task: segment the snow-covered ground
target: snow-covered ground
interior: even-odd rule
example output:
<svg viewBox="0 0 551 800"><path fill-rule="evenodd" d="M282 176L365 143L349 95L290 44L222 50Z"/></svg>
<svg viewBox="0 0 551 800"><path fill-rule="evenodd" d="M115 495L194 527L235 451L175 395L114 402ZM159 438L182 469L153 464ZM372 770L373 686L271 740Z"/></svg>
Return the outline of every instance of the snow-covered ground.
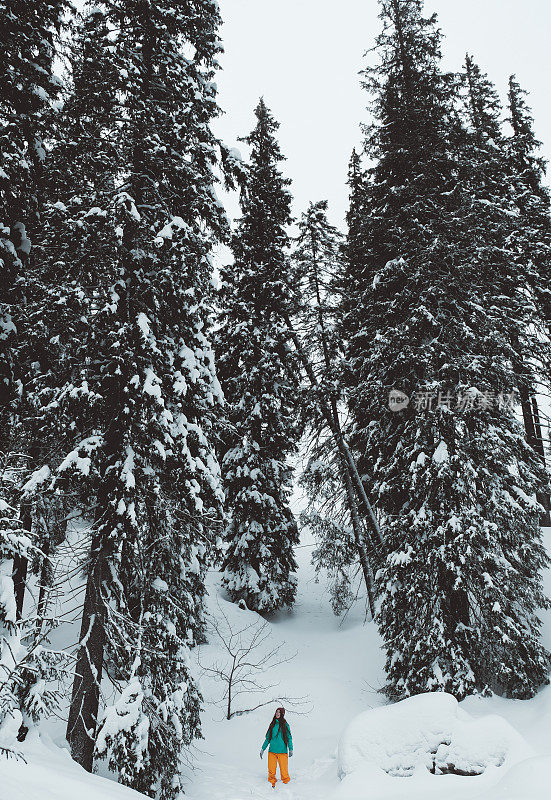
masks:
<svg viewBox="0 0 551 800"><path fill-rule="evenodd" d="M379 690L383 682L383 659L378 635L371 621L366 623L361 602L341 621L333 616L323 580L317 583L310 563L311 541L305 539L297 552L299 564L299 594L294 610L270 617L265 648L277 647L277 660L295 656L262 675L262 682L279 684L259 699L275 699L274 703L226 721L220 698L223 686L203 669L224 660L224 647L214 633L197 654L197 666L206 702L203 724L205 739L198 744L194 771L189 773L187 795L190 800L257 800L277 796L297 800L413 800L432 798L453 800L541 800L548 797L551 768L551 687L546 687L531 701L471 697L457 707L452 698L417 698L401 707L387 707ZM48 733L24 744L26 763L0 760L0 800L137 800L141 796L101 777L86 775L62 749L63 722L47 724ZM296 706L283 699L293 736L294 756L289 763L291 784L278 782L274 791L268 783L266 757L261 761L258 754L269 722L280 697L302 699ZM433 744L431 733L454 735L449 748L485 770L475 777L432 774L422 761ZM209 609L219 620L225 616L233 630L256 625L260 617L226 602L218 593L218 575L213 572L209 579ZM257 704L258 695L237 697L235 709ZM402 778L385 770L390 762L406 764ZM545 642L551 649L551 613L545 618ZM547 576L547 592L551 595L551 575ZM412 761L412 748L420 754ZM546 533L551 549L551 530ZM419 725L422 718L433 721Z"/></svg>

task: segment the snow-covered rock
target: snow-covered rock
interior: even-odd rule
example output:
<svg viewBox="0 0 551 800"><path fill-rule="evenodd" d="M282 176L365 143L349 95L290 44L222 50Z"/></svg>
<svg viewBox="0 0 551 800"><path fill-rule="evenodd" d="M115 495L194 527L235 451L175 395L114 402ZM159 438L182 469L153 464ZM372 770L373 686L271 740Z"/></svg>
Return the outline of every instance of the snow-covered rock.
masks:
<svg viewBox="0 0 551 800"><path fill-rule="evenodd" d="M532 755L529 745L503 717L491 715L475 719L460 708L456 699L448 693L425 693L392 705L374 709L361 713L350 722L340 739L338 751L338 772L341 779L370 763L392 776L411 776L421 765L435 774L480 775L490 766L499 768L506 763L509 765Z"/></svg>

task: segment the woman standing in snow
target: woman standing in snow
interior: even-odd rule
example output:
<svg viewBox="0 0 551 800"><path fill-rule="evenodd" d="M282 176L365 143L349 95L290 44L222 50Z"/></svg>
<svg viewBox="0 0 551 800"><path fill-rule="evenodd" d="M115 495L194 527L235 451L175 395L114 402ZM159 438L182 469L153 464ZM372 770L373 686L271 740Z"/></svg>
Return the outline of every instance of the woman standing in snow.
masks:
<svg viewBox="0 0 551 800"><path fill-rule="evenodd" d="M288 771L288 756L292 758L293 752L293 746L290 728L284 717L285 713L285 709L281 707L276 709L274 716L268 728L265 740L260 751L260 758L262 758L265 749L269 744L268 759L268 768L269 774L268 779L274 789L276 781L276 772L277 764L279 764L281 779L285 784L291 780Z"/></svg>

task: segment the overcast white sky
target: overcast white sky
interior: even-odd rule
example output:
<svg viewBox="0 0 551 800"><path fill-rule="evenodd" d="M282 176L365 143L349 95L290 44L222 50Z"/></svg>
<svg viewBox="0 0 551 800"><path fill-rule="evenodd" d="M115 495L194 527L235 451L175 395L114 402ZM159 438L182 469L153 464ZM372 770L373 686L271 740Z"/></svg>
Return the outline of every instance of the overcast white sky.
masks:
<svg viewBox="0 0 551 800"><path fill-rule="evenodd" d="M244 149L236 140L250 131L254 123L253 110L261 94L280 123L280 142L287 159L283 167L287 176L293 179L294 213L299 214L311 200L329 199L332 222L342 225L347 204L346 169L352 147L362 142L358 123L367 119L367 95L360 89L358 72L365 63L364 52L372 46L380 25L377 0L218 0L224 22L221 33L226 53L220 58L223 69L218 75L219 101L226 114L216 124L216 131L228 145ZM536 134L544 144L542 151L546 158L551 158L551 105L549 99L550 68L551 0L425 0L426 13L436 11L445 37L443 46L446 68L459 69L468 49L494 82L504 99L509 74L515 73L523 86L530 91L529 102L534 113ZM228 198L229 212L235 214L237 207L234 198Z"/></svg>

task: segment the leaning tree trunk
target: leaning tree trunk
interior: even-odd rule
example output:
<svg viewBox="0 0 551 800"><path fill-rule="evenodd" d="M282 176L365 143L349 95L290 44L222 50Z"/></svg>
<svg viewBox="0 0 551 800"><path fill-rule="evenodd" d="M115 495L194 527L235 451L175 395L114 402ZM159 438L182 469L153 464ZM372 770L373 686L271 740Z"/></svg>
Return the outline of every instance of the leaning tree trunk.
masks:
<svg viewBox="0 0 551 800"><path fill-rule="evenodd" d="M347 501L350 513L355 544L362 570L367 593L370 610L373 619L375 615L374 584L373 574L366 550L366 545L363 526L360 519L357 506L351 479L347 466L341 458Z"/></svg>
<svg viewBox="0 0 551 800"><path fill-rule="evenodd" d="M340 427L338 416L336 419L330 404L318 393L318 401L320 410L325 419L330 430L340 455L345 465L355 493L369 523L371 539L376 547L384 547L384 541L378 521L370 503L362 480L359 474L357 466ZM288 331L297 353L312 387L319 390L319 385L313 369L301 345L298 335L292 325L290 318L286 315L285 320L288 327Z"/></svg>
<svg viewBox="0 0 551 800"><path fill-rule="evenodd" d="M375 614L374 589L373 575L367 552L364 529L357 507L362 508L370 528L369 532L374 546L379 547L383 546L383 537L376 517L367 497L365 489L353 457L342 432L335 399L327 401L318 390L317 396L320 410L326 421L335 443L342 468L348 507L350 512L355 544L362 570L372 618ZM297 333L293 327L288 315L285 319L289 333L301 362L312 387L319 390L319 384L312 366L302 346Z"/></svg>

